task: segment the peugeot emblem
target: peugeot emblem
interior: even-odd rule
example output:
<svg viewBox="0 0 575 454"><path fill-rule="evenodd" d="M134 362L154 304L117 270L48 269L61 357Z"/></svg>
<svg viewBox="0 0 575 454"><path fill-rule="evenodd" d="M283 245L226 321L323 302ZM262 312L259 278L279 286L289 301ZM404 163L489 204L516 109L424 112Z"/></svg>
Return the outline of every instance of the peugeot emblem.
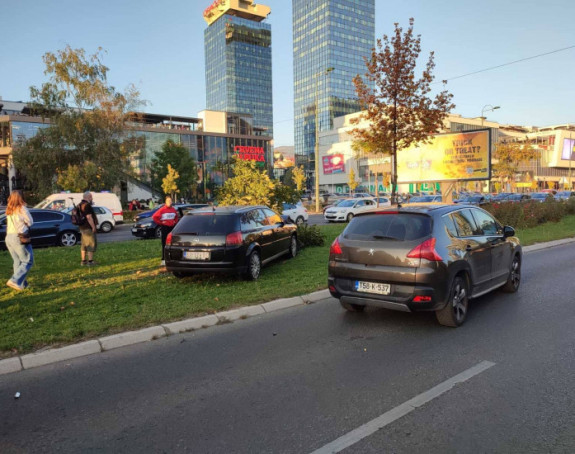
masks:
<svg viewBox="0 0 575 454"><path fill-rule="evenodd" d="M373 256L375 251L374 249L370 249L369 252L370 255Z"/></svg>
<svg viewBox="0 0 575 454"><path fill-rule="evenodd" d="M193 243L199 243L199 238L194 238L193 241Z"/></svg>

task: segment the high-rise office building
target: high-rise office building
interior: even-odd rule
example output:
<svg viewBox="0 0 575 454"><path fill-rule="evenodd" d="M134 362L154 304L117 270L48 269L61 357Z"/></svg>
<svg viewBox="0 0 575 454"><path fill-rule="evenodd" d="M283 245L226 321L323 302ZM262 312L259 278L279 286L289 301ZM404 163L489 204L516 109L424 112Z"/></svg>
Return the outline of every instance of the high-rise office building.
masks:
<svg viewBox="0 0 575 454"><path fill-rule="evenodd" d="M369 57L375 41L375 0L293 0L293 7L294 121L294 140L296 159L310 170L314 168L313 156L315 144L316 128L316 104L318 108L318 131L332 129L333 118L355 112L360 109L352 79L358 74L363 75L366 71L364 57Z"/></svg>
<svg viewBox="0 0 575 454"><path fill-rule="evenodd" d="M253 129L262 135L273 136L271 25L263 22L270 12L270 7L254 4L252 0L215 0L204 12L204 18L209 25L204 34L206 79L206 109L220 111L252 115Z"/></svg>

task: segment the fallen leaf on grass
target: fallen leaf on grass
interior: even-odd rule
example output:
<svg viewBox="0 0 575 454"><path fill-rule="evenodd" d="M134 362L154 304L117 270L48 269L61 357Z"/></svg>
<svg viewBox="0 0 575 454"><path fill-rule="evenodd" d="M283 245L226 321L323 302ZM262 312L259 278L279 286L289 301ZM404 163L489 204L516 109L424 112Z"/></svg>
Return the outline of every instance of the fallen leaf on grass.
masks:
<svg viewBox="0 0 575 454"><path fill-rule="evenodd" d="M65 310L65 308L63 305L60 309L61 311Z"/></svg>
<svg viewBox="0 0 575 454"><path fill-rule="evenodd" d="M216 297L215 296L214 301L219 301L219 299L220 298Z"/></svg>

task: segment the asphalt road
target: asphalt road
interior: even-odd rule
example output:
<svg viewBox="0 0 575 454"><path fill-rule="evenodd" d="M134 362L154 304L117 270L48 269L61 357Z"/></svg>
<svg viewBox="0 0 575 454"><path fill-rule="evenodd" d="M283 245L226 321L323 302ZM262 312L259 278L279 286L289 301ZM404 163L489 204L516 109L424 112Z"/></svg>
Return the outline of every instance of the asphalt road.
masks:
<svg viewBox="0 0 575 454"><path fill-rule="evenodd" d="M344 453L484 453L575 453L575 325L573 263L575 244L526 254L523 269L523 282L518 294L491 293L472 302L467 323L457 330L437 325L433 314L413 314L371 309L361 314L346 313L334 299L188 333L80 359L0 377L0 452L245 453L311 453L390 411L396 417L405 402L486 361L494 364L422 405L408 405L411 412L349 446Z"/></svg>
<svg viewBox="0 0 575 454"><path fill-rule="evenodd" d="M120 241L126 241L136 239L138 239L131 234L131 229L134 223L127 223L123 224L118 224L111 232L107 233L98 233L98 243L104 243ZM308 225L322 225L327 224L322 214L311 214L308 221Z"/></svg>

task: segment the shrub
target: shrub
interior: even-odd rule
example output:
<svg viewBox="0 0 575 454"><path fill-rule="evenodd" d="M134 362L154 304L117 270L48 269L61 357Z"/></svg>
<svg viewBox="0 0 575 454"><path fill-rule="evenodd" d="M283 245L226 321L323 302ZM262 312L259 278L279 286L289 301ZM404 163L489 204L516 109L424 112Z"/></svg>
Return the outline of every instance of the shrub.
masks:
<svg viewBox="0 0 575 454"><path fill-rule="evenodd" d="M303 224L298 226L297 233L300 247L312 246L323 246L325 241L325 236L317 225L308 226L308 225Z"/></svg>
<svg viewBox="0 0 575 454"><path fill-rule="evenodd" d="M547 222L559 222L569 211L567 204L550 199L542 203L537 202L515 203L487 204L482 207L490 212L502 225L509 225L519 229L527 228L531 228ZM575 201L572 208L575 213Z"/></svg>

